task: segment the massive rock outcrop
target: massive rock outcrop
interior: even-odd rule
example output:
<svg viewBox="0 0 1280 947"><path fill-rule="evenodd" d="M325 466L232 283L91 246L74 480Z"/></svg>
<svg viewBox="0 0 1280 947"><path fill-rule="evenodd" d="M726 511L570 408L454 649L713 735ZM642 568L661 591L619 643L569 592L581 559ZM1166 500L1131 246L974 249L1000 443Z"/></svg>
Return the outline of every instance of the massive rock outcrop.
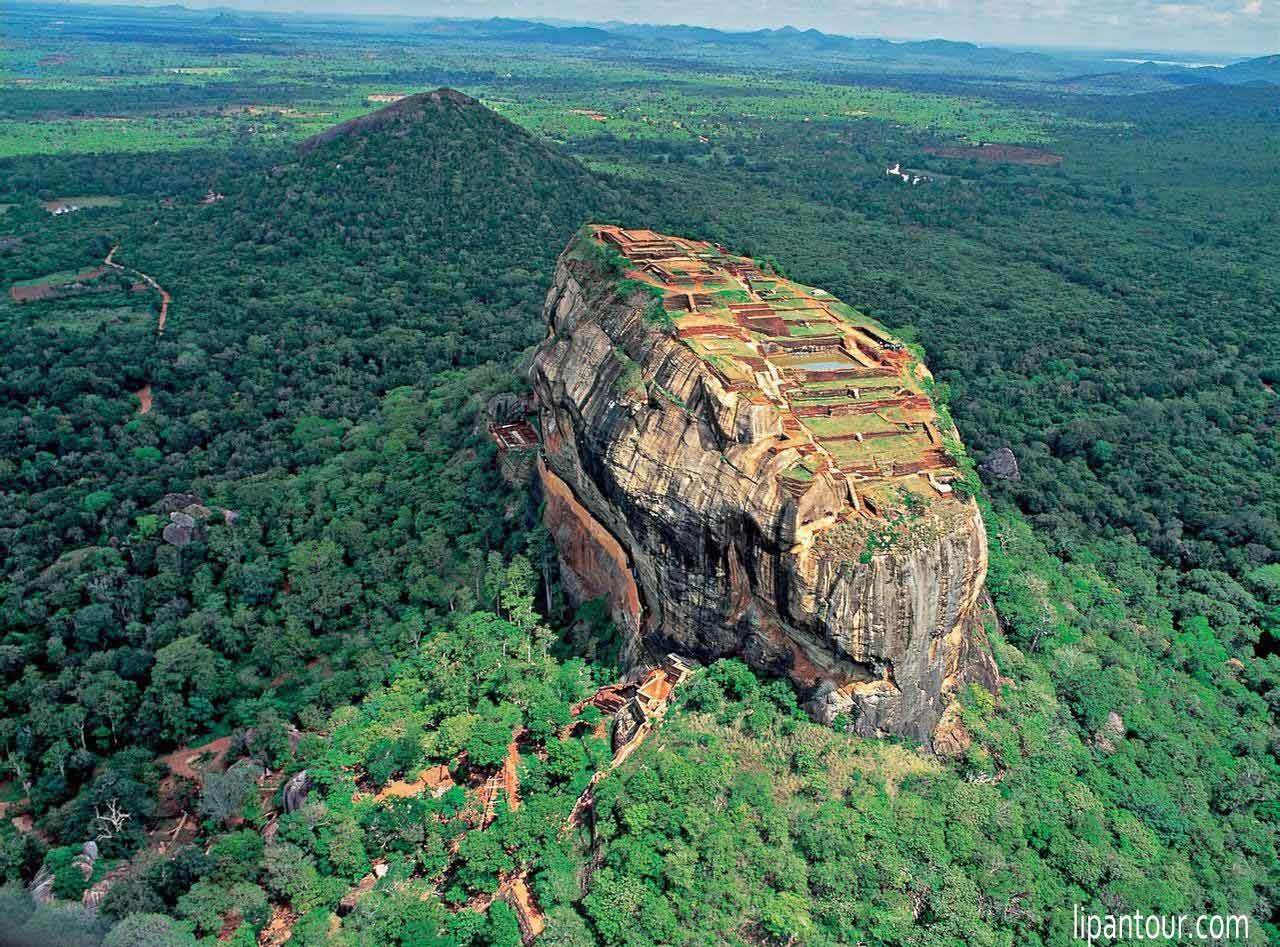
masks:
<svg viewBox="0 0 1280 947"><path fill-rule="evenodd" d="M784 280L711 244L593 225L579 234L560 258L545 308L549 332L530 370L540 408L546 520L558 542L569 589L584 597L608 595L615 619L627 630L630 659L639 665L670 649L701 658L738 655L757 668L788 675L800 686L810 712L827 722L845 714L862 735L904 734L933 746L935 731L962 684L972 681L993 690L997 678L978 615L987 562L984 528L955 459L961 449L952 426L930 404L928 370L878 324L821 291ZM954 712L948 716L945 748L961 745Z"/></svg>

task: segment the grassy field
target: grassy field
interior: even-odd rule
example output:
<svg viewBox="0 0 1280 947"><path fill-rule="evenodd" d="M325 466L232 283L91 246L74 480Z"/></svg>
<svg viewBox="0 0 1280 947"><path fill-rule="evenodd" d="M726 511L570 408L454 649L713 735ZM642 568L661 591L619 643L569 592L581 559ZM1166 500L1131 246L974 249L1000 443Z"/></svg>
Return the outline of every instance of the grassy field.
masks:
<svg viewBox="0 0 1280 947"><path fill-rule="evenodd" d="M232 139L231 130L207 119L181 120L154 118L104 118L71 121L31 122L0 121L0 157L42 154L139 152L229 145Z"/></svg>
<svg viewBox="0 0 1280 947"><path fill-rule="evenodd" d="M65 270L34 278L15 281L11 286L22 287L57 284L72 280L86 271L78 270Z"/></svg>
<svg viewBox="0 0 1280 947"><path fill-rule="evenodd" d="M44 203L45 209L54 212L60 208L69 207L87 208L118 207L123 204L123 200L118 197L107 195L77 195L73 196L58 197Z"/></svg>

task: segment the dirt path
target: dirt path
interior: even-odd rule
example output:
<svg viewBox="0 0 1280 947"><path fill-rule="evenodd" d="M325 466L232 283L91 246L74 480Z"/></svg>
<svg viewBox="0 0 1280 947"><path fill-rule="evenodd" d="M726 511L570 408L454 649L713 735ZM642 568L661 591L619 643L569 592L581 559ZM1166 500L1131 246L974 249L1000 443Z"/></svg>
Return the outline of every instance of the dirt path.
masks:
<svg viewBox="0 0 1280 947"><path fill-rule="evenodd" d="M158 338L164 335L167 313L171 300L170 294L157 283L153 277L136 269L126 267L114 261L114 257L119 248L118 244L112 247L103 262L104 267L109 267L121 273L130 272L134 273L159 294L161 299L161 306L158 318L156 332ZM135 393L139 398L141 403L139 414L144 416L152 409L152 394L151 385L148 381L144 386Z"/></svg>
<svg viewBox="0 0 1280 947"><path fill-rule="evenodd" d="M611 771L621 765L659 727L666 713L672 691L687 678L693 669L682 660L674 658L667 664L652 670L639 681L606 685L570 710L575 719L589 704L601 711L601 720L593 729L597 736L608 736L608 721L621 713L634 712L627 705L635 703L643 719L605 765L597 770L560 827L562 837L585 824L594 807L594 787ZM512 733L501 767L481 780L476 772L465 784L471 815L463 814L470 824L469 831L484 831L496 816L497 802L505 796L511 811L520 809L519 775L521 728ZM474 896L464 904L467 909L482 914L497 900L505 900L514 909L524 945L531 945L546 928L546 918L527 882L530 867L527 863L501 875L496 891ZM391 781L372 797L376 800L415 797L427 792L437 797L456 784L448 766L441 764L423 771L417 781ZM272 922L259 938L259 947L280 947L290 939L297 915L284 905L274 906ZM386 862L374 862L372 871L350 888L341 900L337 912L339 918L350 913L387 873ZM179 767L189 768L200 751L226 752L221 740L200 747L186 747L161 760L177 773ZM464 832L450 844L450 856L457 856ZM438 891L432 885L420 894L424 901ZM455 763L465 767L465 753L455 759ZM576 725L568 726L565 735L573 732ZM358 791L352 801L363 798Z"/></svg>
<svg viewBox="0 0 1280 947"><path fill-rule="evenodd" d="M231 744L231 736L216 739L201 746L186 746L158 759L157 762L168 767L173 775L197 781L202 773L222 769L226 754ZM197 765L203 756L208 762Z"/></svg>
<svg viewBox="0 0 1280 947"><path fill-rule="evenodd" d="M118 263L114 262L114 256L119 248L118 244L111 248L104 261L104 265L122 272L128 271L137 274L143 281L160 295L162 304L157 323L157 336L162 336L165 329L168 308L172 299L169 293L157 283L153 277L134 268L127 268Z"/></svg>

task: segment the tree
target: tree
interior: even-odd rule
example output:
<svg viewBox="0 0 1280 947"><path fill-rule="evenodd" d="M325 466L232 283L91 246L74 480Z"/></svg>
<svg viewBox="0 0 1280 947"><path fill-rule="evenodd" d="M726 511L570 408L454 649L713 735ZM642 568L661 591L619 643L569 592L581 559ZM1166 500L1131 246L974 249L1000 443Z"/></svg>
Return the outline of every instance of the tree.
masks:
<svg viewBox="0 0 1280 947"><path fill-rule="evenodd" d="M336 618L341 612L355 603L359 592L359 582L346 565L342 548L332 540L324 539L316 541L310 540L299 543L288 553L289 575L292 586L291 595L304 609L313 627L318 629L325 621Z"/></svg>
<svg viewBox="0 0 1280 947"><path fill-rule="evenodd" d="M18 943L36 945L55 944L59 947L99 947L102 937L103 923L94 911L79 904L55 904L36 906L22 926L6 930Z"/></svg>
<svg viewBox="0 0 1280 947"><path fill-rule="evenodd" d="M225 690L224 671L225 661L195 635L186 635L157 650L150 684L143 696L144 718L153 714L159 722L161 734L179 743L207 724L213 719L215 703Z"/></svg>
<svg viewBox="0 0 1280 947"><path fill-rule="evenodd" d="M266 862L267 872L267 887L282 899L287 899L295 910L304 914L334 904L345 892L346 886L339 878L322 878L314 863L299 846L285 842L270 847L267 852Z"/></svg>
<svg viewBox="0 0 1280 947"><path fill-rule="evenodd" d="M112 798L103 805L95 805L92 831L96 831L95 841L101 843L121 835L129 821L133 818L132 814L120 808L118 799Z"/></svg>
<svg viewBox="0 0 1280 947"><path fill-rule="evenodd" d="M220 836L209 849L208 855L214 866L213 877L224 885L242 881L254 881L262 871L265 847L262 836L254 829L244 829Z"/></svg>
<svg viewBox="0 0 1280 947"><path fill-rule="evenodd" d="M526 634L531 634L539 618L534 606L534 574L528 560L524 556L516 555L505 571L499 594L501 605L511 623Z"/></svg>
<svg viewBox="0 0 1280 947"><path fill-rule="evenodd" d="M84 676L78 690L78 698L88 711L107 724L110 741L113 745L118 741L117 727L137 702L137 686L131 681L127 681L111 670L100 670Z"/></svg>
<svg viewBox="0 0 1280 947"><path fill-rule="evenodd" d="M252 927L264 923L269 914L269 907L265 892L256 885L242 882L226 887L210 881L200 881L178 899L177 910L179 915L191 921L198 935L216 934L220 931L228 914L234 912Z"/></svg>
<svg viewBox="0 0 1280 947"><path fill-rule="evenodd" d="M132 915L113 926L102 941L102 947L197 947L197 940L188 928L166 915L154 913L139 913Z"/></svg>
<svg viewBox="0 0 1280 947"><path fill-rule="evenodd" d="M508 704L497 705L489 704L482 709L481 719L472 730L465 744L469 764L484 768L497 766L503 763L516 726L519 722L519 710L512 705Z"/></svg>
<svg viewBox="0 0 1280 947"><path fill-rule="evenodd" d="M802 943L808 938L812 929L809 900L792 891L768 892L760 911L761 926L775 943L787 944Z"/></svg>
<svg viewBox="0 0 1280 947"><path fill-rule="evenodd" d="M490 906L487 923L482 935L483 942L494 947L521 947L523 940L515 911L505 901L497 900Z"/></svg>
<svg viewBox="0 0 1280 947"><path fill-rule="evenodd" d="M200 811L207 816L224 825L241 814L248 796L255 788L260 769L257 765L249 761L241 761L222 773L213 772L205 774L202 780Z"/></svg>

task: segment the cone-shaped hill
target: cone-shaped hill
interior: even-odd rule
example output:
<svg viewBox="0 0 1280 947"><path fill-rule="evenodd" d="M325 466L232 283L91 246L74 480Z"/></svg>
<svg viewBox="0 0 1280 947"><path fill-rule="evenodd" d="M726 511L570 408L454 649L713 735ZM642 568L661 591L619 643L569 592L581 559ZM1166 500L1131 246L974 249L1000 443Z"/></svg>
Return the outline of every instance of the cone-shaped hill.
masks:
<svg viewBox="0 0 1280 947"><path fill-rule="evenodd" d="M393 372L397 363L433 369L504 359L541 338L539 311L557 250L586 218L617 215L622 200L600 178L466 95L443 89L408 97L375 112L335 126L281 155L273 168L224 179L217 188L226 194L180 220L165 219L129 249L173 289L177 314L169 330L177 337L194 330L207 345L210 334L257 332L288 335L291 327L333 325L349 340L359 340L396 327L400 343L421 348L414 359L380 346L375 356L394 383L418 383L414 377Z"/></svg>
<svg viewBox="0 0 1280 947"><path fill-rule="evenodd" d="M281 174L277 182L287 187L285 209L293 218L288 227L303 230L314 239L338 239L353 252L360 252L360 234L374 232L407 252L437 241L460 262L464 253L495 257L494 265L544 272L541 262L554 260L555 236L580 224L582 209L606 199L605 190L590 172L471 98L451 89L410 96L375 112L342 123L305 141L298 149L300 160ZM469 297L489 300L494 295L473 283ZM378 263L376 255L360 263Z"/></svg>

